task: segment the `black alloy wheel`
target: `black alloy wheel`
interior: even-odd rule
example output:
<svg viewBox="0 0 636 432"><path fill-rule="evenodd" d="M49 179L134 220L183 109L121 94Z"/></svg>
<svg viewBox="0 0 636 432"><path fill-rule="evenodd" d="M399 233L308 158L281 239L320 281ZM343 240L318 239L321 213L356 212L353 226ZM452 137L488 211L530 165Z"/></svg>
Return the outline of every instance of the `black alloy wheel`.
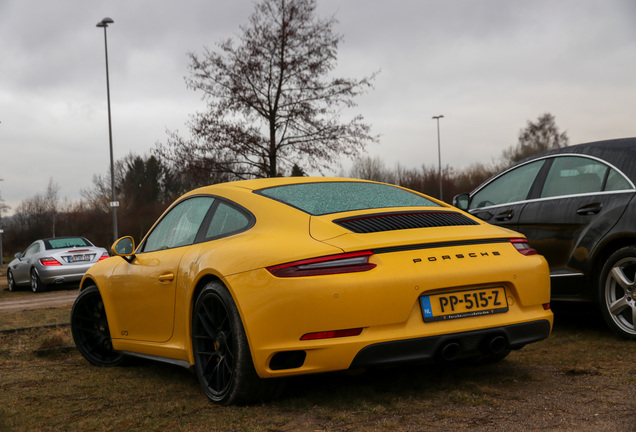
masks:
<svg viewBox="0 0 636 432"><path fill-rule="evenodd" d="M125 356L113 350L109 328L103 301L97 287L93 285L81 291L74 303L71 313L71 331L77 348L84 357L91 363L98 366L115 366L123 363Z"/></svg>
<svg viewBox="0 0 636 432"><path fill-rule="evenodd" d="M620 249L610 256L603 267L599 280L599 302L602 314L607 324L614 333L624 338L636 340L636 246L629 246Z"/></svg>
<svg viewBox="0 0 636 432"><path fill-rule="evenodd" d="M266 389L270 388L271 380L261 380L255 372L247 340L237 307L227 289L220 282L211 282L201 291L194 306L192 328L192 345L197 377L206 395L211 401L224 405L245 404L270 397Z"/></svg>

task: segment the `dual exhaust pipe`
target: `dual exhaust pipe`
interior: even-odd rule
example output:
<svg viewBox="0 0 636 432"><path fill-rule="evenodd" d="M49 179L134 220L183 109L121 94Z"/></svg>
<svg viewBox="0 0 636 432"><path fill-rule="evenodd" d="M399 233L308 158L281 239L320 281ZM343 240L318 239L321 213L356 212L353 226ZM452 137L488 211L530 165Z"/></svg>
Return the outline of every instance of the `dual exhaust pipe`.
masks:
<svg viewBox="0 0 636 432"><path fill-rule="evenodd" d="M483 340L479 348L484 354L495 354L495 355L504 353L508 346L508 342L505 336L501 335L493 335L495 336L488 337ZM465 352L459 342L455 341L451 341L444 344L440 349L438 353L440 358L445 361L453 361L458 359Z"/></svg>

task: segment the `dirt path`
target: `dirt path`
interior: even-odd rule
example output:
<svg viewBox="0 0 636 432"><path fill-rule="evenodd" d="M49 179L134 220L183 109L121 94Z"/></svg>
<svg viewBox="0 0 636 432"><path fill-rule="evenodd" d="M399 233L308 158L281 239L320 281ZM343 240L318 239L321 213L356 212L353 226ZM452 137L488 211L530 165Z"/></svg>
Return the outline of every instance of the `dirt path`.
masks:
<svg viewBox="0 0 636 432"><path fill-rule="evenodd" d="M11 298L6 296L0 300L0 313L21 311L37 309L47 307L54 307L72 305L80 290L71 289L73 290L65 290L29 295L22 295L15 298Z"/></svg>

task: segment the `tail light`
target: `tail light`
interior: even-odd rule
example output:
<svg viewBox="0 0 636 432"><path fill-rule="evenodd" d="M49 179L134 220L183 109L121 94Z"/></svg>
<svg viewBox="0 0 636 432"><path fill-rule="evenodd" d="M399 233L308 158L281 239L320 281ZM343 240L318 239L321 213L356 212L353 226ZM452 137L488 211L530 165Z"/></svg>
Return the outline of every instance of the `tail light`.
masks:
<svg viewBox="0 0 636 432"><path fill-rule="evenodd" d="M40 263L45 266L61 266L62 264L54 258L52 257L44 257L39 259Z"/></svg>
<svg viewBox="0 0 636 432"><path fill-rule="evenodd" d="M292 262L266 268L269 272L278 277L294 277L324 275L359 272L367 271L376 267L376 264L370 263L369 259L373 252L369 251L360 252L347 253Z"/></svg>
<svg viewBox="0 0 636 432"><path fill-rule="evenodd" d="M109 258L109 256L107 252L104 252L100 257L98 260L98 262L103 260L107 258Z"/></svg>
<svg viewBox="0 0 636 432"><path fill-rule="evenodd" d="M538 253L535 249L531 248L526 238L514 238L509 240L515 248L516 248L518 252L524 255L534 255Z"/></svg>

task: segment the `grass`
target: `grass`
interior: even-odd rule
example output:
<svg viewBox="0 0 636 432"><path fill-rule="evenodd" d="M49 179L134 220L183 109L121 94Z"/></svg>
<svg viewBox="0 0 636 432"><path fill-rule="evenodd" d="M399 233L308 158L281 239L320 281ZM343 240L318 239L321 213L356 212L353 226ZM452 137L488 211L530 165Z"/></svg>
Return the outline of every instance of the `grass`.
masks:
<svg viewBox="0 0 636 432"><path fill-rule="evenodd" d="M450 366L417 365L372 371L360 375L330 374L292 378L283 396L271 402L245 407L219 407L208 402L193 375L184 368L140 360L126 367L100 368L92 366L74 350L41 350L72 345L69 327L40 328L0 334L0 431L81 431L132 430L155 431L318 431L486 430L503 425L502 430L521 429L525 420L529 430L563 428L591 430L618 430L636 421L631 403L636 395L636 344L613 337L592 310L558 311L554 332L548 340L528 346L498 364ZM49 325L68 321L70 306L1 316L2 326ZM0 302L7 296L0 282Z"/></svg>

